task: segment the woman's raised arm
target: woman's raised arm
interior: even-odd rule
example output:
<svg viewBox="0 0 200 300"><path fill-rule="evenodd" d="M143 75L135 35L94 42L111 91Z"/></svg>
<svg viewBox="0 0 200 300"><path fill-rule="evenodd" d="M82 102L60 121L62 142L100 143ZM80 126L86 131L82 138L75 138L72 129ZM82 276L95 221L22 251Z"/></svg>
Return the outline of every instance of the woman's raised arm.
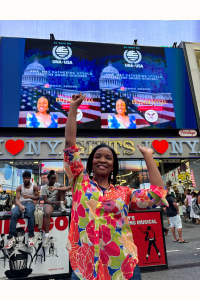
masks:
<svg viewBox="0 0 200 300"><path fill-rule="evenodd" d="M142 153L147 166L149 178L150 184L153 185L158 186L163 188L165 187L164 184L162 177L154 160L153 156L154 150L146 147L142 147L139 145L137 145L141 153Z"/></svg>
<svg viewBox="0 0 200 300"><path fill-rule="evenodd" d="M76 143L76 135L77 127L76 122L77 110L85 98L85 94L83 97L82 93L81 93L77 95L73 95L70 103L70 107L67 121L65 129L65 148L68 148L74 146Z"/></svg>

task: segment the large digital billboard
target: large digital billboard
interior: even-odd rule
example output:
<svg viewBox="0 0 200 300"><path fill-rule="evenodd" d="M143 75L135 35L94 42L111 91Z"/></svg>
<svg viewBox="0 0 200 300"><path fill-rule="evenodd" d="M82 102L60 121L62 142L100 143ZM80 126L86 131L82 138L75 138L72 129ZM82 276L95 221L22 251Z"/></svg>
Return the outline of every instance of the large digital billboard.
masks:
<svg viewBox="0 0 200 300"><path fill-rule="evenodd" d="M15 43L19 40L18 47L18 63L13 66L16 76L15 85L18 84L18 89L14 99L8 93L7 98L3 92L2 96L7 102L9 96L11 102L15 100L15 107L13 114L16 125L7 125L3 115L3 126L10 127L45 128L56 128L65 126L67 119L72 95L81 92L87 96L78 110L77 117L78 128L106 129L139 129L143 128L154 129L158 128L171 129L196 129L197 127L191 93L182 49L173 49L169 48L92 43L82 42L58 41L33 39L10 39ZM5 78L5 73L11 66L6 50L6 40L2 38L0 50L1 57L5 57L4 63L0 63L0 68L6 71L0 74ZM1 86L5 92L5 85L11 82L6 78ZM190 118L187 117L190 112ZM10 122L14 124L14 120Z"/></svg>

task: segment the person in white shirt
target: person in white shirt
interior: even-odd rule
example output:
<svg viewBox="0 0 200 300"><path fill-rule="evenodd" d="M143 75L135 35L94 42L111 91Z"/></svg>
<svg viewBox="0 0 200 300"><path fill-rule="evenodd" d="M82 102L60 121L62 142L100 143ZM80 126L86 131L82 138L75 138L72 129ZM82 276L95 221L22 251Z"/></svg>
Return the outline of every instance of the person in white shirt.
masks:
<svg viewBox="0 0 200 300"><path fill-rule="evenodd" d="M196 194L197 196L196 192L192 192L191 194L192 198L191 201L190 216L191 218L195 218L196 220L196 224L200 224L199 223L200 216L195 214L193 209L192 204L195 200L196 202Z"/></svg>
<svg viewBox="0 0 200 300"><path fill-rule="evenodd" d="M179 182L177 185L177 187L179 195L179 200L182 201L183 204L184 200L184 187L180 179Z"/></svg>
<svg viewBox="0 0 200 300"><path fill-rule="evenodd" d="M28 219L28 232L29 230L28 245L30 247L34 247L34 215L35 207L34 200L39 200L39 196L38 187L33 185L33 183L31 183L31 174L32 173L27 170L23 172L22 176L23 180L23 184L19 185L16 190L16 205L12 210L11 217L10 221L9 234L7 237L7 243L5 247L7 250L13 247L16 243L15 235L17 223L18 219L22 217L22 213L24 213L24 217Z"/></svg>
<svg viewBox="0 0 200 300"><path fill-rule="evenodd" d="M185 204L182 205L182 210L184 218L184 221L187 222L186 218L187 220L187 213Z"/></svg>
<svg viewBox="0 0 200 300"><path fill-rule="evenodd" d="M178 204L177 202L177 205L179 210L179 214L182 219L183 213L182 207L182 203L180 200Z"/></svg>

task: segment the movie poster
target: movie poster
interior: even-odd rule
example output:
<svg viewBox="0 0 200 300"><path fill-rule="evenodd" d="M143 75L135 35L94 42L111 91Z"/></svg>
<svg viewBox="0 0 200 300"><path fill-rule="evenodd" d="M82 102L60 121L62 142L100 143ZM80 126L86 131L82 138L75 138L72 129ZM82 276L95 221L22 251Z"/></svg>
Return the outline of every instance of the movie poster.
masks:
<svg viewBox="0 0 200 300"><path fill-rule="evenodd" d="M138 253L139 265L140 267L144 267L162 265L166 265L166 254L164 246L164 240L160 212L155 210L154 212L144 212L130 213L128 214L129 222L133 235L134 242L138 249Z"/></svg>
<svg viewBox="0 0 200 300"><path fill-rule="evenodd" d="M28 231L28 223L27 219L18 219L16 231L16 245L8 250L4 249L9 231L10 220L0 220L0 279L19 279L25 277L31 277L69 273L69 256L66 247L67 239L69 231L69 217L65 216L58 217L51 217L50 222L50 231L49 235L50 239L50 245L44 248L42 246L42 241L44 232L39 231L37 226L35 224L35 235L34 239L35 245L34 247L27 247Z"/></svg>

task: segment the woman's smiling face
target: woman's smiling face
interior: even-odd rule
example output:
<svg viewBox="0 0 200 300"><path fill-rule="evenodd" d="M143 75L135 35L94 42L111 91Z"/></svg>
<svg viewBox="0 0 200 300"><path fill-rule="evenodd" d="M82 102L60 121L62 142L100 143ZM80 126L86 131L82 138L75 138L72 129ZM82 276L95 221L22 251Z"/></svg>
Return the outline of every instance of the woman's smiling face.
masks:
<svg viewBox="0 0 200 300"><path fill-rule="evenodd" d="M116 110L118 114L124 114L126 110L126 105L124 101L120 99L116 102Z"/></svg>
<svg viewBox="0 0 200 300"><path fill-rule="evenodd" d="M39 112L43 113L47 111L48 107L48 101L45 97L41 97L38 101L37 104L37 108Z"/></svg>
<svg viewBox="0 0 200 300"><path fill-rule="evenodd" d="M104 147L100 148L95 152L93 160L92 168L94 172L94 176L104 176L108 178L110 174L113 170L114 160L113 155L110 149L106 148L107 147Z"/></svg>

